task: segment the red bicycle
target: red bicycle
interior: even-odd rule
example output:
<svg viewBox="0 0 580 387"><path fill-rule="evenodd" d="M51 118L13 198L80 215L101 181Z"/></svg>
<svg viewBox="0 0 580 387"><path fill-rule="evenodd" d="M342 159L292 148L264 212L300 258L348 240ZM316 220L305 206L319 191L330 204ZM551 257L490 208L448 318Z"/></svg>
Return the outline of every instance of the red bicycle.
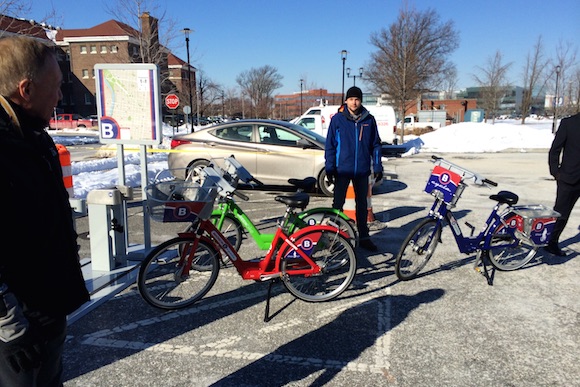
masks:
<svg viewBox="0 0 580 387"><path fill-rule="evenodd" d="M204 297L216 282L222 259L222 252L227 255L241 277L246 280L270 281L266 311L267 319L271 287L274 281L280 279L289 292L298 298L308 302L319 302L331 300L343 293L351 283L356 273L356 256L348 235L336 227L325 225L310 225L289 235L284 228L288 217L293 216L296 210L306 208L310 195L300 192L285 196L275 196L276 201L286 204L287 208L284 217L279 223L269 250L265 257L243 261L235 249L209 219L218 190L235 189L217 173L208 173L212 178L206 178L202 185L184 181L165 181L156 183L146 188L148 206L151 217L155 220L166 222L192 222L192 227L178 236L159 245L147 254L141 265L137 279L138 289L144 300L154 307L171 310L187 307Z"/></svg>

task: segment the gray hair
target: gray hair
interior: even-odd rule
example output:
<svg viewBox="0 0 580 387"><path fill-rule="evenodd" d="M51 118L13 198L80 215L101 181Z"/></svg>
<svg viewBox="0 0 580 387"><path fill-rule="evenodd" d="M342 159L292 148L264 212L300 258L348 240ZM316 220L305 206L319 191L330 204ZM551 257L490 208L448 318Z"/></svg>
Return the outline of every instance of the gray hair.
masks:
<svg viewBox="0 0 580 387"><path fill-rule="evenodd" d="M55 56L53 49L36 39L24 36L0 38L0 95L7 97L11 95L17 91L18 85L23 79L34 79L42 71L47 59L51 56Z"/></svg>

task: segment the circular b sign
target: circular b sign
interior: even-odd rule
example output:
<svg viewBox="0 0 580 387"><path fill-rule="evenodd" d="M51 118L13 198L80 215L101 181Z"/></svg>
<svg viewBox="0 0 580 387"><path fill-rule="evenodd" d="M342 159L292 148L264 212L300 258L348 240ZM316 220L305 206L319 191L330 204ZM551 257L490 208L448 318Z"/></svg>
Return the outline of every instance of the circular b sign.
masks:
<svg viewBox="0 0 580 387"><path fill-rule="evenodd" d="M165 103L168 109L176 109L179 105L179 98L177 95L173 94L168 94L165 99Z"/></svg>

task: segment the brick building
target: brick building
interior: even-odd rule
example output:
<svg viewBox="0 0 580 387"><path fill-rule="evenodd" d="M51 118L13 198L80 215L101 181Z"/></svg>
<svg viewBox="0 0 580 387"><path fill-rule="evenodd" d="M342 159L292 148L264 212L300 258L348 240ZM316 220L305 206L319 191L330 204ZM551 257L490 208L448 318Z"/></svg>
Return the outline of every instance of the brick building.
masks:
<svg viewBox="0 0 580 387"><path fill-rule="evenodd" d="M15 35L26 35L41 39L48 45L54 46L63 76L63 98L57 107L58 112L75 113L85 116L97 114L94 65L98 63L154 63L159 67L162 98L169 93L176 93L182 101L189 101L188 71L191 72L192 94L195 95L196 69L174 55L158 43L157 28L157 19L144 12L141 16L141 32L121 22L111 20L90 28L82 29L61 29L32 21L0 15L0 36Z"/></svg>

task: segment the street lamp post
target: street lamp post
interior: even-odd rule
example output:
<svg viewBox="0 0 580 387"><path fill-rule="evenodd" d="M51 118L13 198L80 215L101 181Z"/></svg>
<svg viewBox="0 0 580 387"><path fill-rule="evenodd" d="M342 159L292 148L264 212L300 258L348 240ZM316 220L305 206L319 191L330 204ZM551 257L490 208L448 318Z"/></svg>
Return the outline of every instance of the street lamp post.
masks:
<svg viewBox="0 0 580 387"><path fill-rule="evenodd" d="M299 115L301 115L303 111L303 79L300 79L300 110Z"/></svg>
<svg viewBox="0 0 580 387"><path fill-rule="evenodd" d="M191 32L191 28L185 28L181 31L185 34L186 47L187 53L187 68L188 82L188 86L189 96L188 94L189 102L189 107L190 109L189 118L191 118L191 130L193 133L193 118L191 113L192 111L192 95L191 72L190 59L189 40L189 36Z"/></svg>
<svg viewBox="0 0 580 387"><path fill-rule="evenodd" d="M344 92L345 72L345 63L347 56L348 53L347 50L343 50L339 53L341 54L342 66L342 98L341 105L344 101Z"/></svg>
<svg viewBox="0 0 580 387"><path fill-rule="evenodd" d="M555 69L556 75L555 97L554 100L554 115L552 129L552 133L556 133L557 117L558 97L558 92L559 76L561 68L561 66L557 65Z"/></svg>
<svg viewBox="0 0 580 387"><path fill-rule="evenodd" d="M351 69L349 68L347 68L346 71L347 77L352 78L354 78L353 86L356 86L356 81L357 75L352 75L351 77L350 73ZM363 67L360 67L359 70L359 78L362 78L363 71Z"/></svg>

